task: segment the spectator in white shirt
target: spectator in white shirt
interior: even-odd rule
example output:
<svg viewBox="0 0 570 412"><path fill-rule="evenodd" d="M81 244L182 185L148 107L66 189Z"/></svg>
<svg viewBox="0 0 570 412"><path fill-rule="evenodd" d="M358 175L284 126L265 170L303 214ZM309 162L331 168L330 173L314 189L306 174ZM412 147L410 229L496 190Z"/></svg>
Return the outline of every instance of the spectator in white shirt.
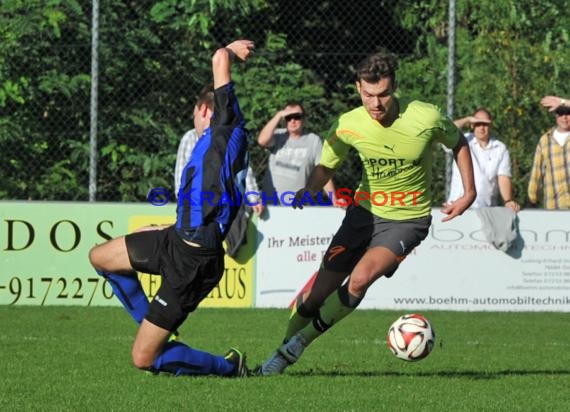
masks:
<svg viewBox="0 0 570 412"><path fill-rule="evenodd" d="M486 108L478 108L472 116L468 116L454 121L455 125L460 129L470 126L471 132L464 134L469 143L472 159L477 196L471 207L475 208L499 206L499 193L504 205L518 212L521 207L513 197L513 187L511 177L511 169L510 156L506 145L491 135L492 116ZM449 196L447 201L451 203L463 195L461 178L457 166L454 161Z"/></svg>

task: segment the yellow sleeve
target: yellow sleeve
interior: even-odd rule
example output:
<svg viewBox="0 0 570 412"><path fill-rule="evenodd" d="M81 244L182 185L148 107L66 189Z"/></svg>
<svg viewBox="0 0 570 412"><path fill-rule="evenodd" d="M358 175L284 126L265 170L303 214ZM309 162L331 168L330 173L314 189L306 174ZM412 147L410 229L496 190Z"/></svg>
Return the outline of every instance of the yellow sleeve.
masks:
<svg viewBox="0 0 570 412"><path fill-rule="evenodd" d="M337 134L338 126L338 121L325 136L325 138L319 164L331 169L336 169L347 154L351 146L343 140L343 138Z"/></svg>
<svg viewBox="0 0 570 412"><path fill-rule="evenodd" d="M459 129L456 127L452 120L446 116L442 115L439 124L439 128L441 131L441 133L437 133L436 141L451 149L455 148L460 138L463 136Z"/></svg>

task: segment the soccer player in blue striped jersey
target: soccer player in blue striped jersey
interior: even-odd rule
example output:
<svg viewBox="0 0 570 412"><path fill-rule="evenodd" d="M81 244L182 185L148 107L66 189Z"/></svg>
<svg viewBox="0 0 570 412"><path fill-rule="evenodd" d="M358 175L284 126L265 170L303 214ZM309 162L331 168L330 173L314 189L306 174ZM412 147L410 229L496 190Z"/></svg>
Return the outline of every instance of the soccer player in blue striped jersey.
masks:
<svg viewBox="0 0 570 412"><path fill-rule="evenodd" d="M224 357L192 348L183 342L169 340L187 317L218 283L224 273L224 251L222 243L243 199L245 176L248 164L247 132L231 78L231 67L234 60L246 61L253 54L254 42L247 40L237 40L215 52L212 59L214 87L202 89L194 110L194 126L201 136L183 173L182 183L178 198L176 225L143 228L134 233L116 238L95 247L90 251L89 258L96 271L108 280L123 306L140 325L132 349L132 359L136 367L156 373L165 372L177 375L198 375L247 376L245 355L233 347ZM152 301L148 302L137 276L137 272L162 275L161 286Z"/></svg>

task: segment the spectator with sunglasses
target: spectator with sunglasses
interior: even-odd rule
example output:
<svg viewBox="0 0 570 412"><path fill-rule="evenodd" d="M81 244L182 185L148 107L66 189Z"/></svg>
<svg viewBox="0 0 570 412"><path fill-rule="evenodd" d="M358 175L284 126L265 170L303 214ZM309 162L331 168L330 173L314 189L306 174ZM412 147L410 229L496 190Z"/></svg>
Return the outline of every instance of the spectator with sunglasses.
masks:
<svg viewBox="0 0 570 412"><path fill-rule="evenodd" d="M258 142L260 146L267 148L270 152L268 167L261 185L268 203L277 205L285 199L292 198L296 191L305 186L314 167L319 163L322 146L321 138L317 135L304 130L305 112L301 103L295 102L289 102L284 109L276 113L272 119L264 126L258 137ZM337 201L334 195L335 189L333 183L330 179L324 187L327 194L332 194L332 202ZM286 128L278 128L280 121L285 120ZM292 192L291 196L283 195L287 192Z"/></svg>
<svg viewBox="0 0 570 412"><path fill-rule="evenodd" d="M528 188L528 199L530 206L536 207L541 200L542 208L552 210L570 210L570 105L566 99L555 96L545 96L541 101L542 106L546 107L555 114L556 125L545 132L540 138L535 150Z"/></svg>
<svg viewBox="0 0 570 412"><path fill-rule="evenodd" d="M520 209L520 205L513 197L513 188L511 176L511 165L509 152L506 145L491 135L492 114L483 107L476 109L473 115L454 120L454 124L460 129L470 126L471 130L465 136L469 144L472 159L477 196L471 207L476 208L498 206L500 193L503 204L517 213ZM448 203L454 201L463 195L463 186L457 166L454 161Z"/></svg>

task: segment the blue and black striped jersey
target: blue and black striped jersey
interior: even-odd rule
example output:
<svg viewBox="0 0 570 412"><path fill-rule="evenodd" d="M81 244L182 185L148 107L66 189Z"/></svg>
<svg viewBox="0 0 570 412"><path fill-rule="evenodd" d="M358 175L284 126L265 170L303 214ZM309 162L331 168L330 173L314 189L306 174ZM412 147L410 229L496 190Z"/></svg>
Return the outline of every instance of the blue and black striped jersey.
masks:
<svg viewBox="0 0 570 412"><path fill-rule="evenodd" d="M245 178L249 159L248 152L247 131L245 127L245 120L241 112L238 101L235 95L233 81L214 91L214 110L210 125L198 141L182 174L182 180L178 197L176 229L183 239L197 243L205 247L215 249L220 247L236 215L242 201L245 190Z"/></svg>

